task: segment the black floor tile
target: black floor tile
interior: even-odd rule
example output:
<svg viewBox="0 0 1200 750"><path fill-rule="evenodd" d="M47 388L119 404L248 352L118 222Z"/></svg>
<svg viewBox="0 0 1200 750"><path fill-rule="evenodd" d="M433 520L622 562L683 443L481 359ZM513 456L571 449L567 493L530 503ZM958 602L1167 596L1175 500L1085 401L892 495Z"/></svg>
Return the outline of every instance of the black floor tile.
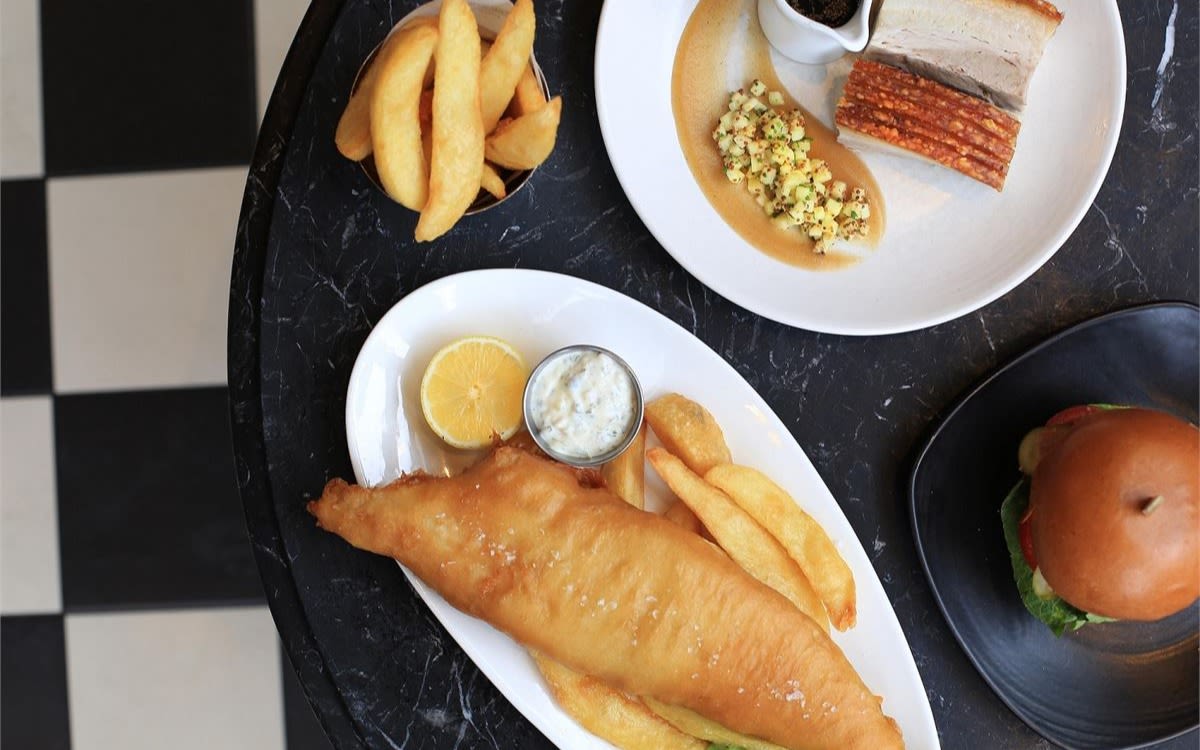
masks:
<svg viewBox="0 0 1200 750"><path fill-rule="evenodd" d="M6 749L35 748L42 750L70 750L66 667L63 619L61 615L39 615L35 616L7 616L0 619L0 716L0 746Z"/></svg>
<svg viewBox="0 0 1200 750"><path fill-rule="evenodd" d="M281 665L284 701L286 750L331 750L332 746L311 708L299 683L298 678L286 653L281 653Z"/></svg>
<svg viewBox="0 0 1200 750"><path fill-rule="evenodd" d="M55 430L63 593L66 611L104 607L188 605L261 599L262 593L246 532L234 471L225 387L179 390L57 396L55 402Z"/></svg>
<svg viewBox="0 0 1200 750"><path fill-rule="evenodd" d="M45 187L43 180L0 181L0 395L49 394L52 385L51 364L49 296Z"/></svg>
<svg viewBox="0 0 1200 750"><path fill-rule="evenodd" d="M99 3L84 0L43 0L41 18L44 134L46 173L54 175L212 166L247 163L251 157L256 126L252 19L253 3L237 0L179 3L151 0Z"/></svg>

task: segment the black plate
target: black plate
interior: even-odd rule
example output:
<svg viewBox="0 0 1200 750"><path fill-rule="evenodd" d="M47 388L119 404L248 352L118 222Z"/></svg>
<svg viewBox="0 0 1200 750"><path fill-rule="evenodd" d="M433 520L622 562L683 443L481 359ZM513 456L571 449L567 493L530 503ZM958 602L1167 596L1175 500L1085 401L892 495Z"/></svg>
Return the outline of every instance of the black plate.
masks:
<svg viewBox="0 0 1200 750"><path fill-rule="evenodd" d="M1092 625L1058 638L1024 609L1014 583L999 516L1001 501L1018 480L1016 453L1021 436L1061 409L1075 404L1097 402L1152 406L1197 422L1200 375L1200 310L1191 305L1170 303L1140 307L1103 316L1066 330L1010 362L969 392L944 420L918 455L910 484L910 514L917 548L936 598L956 638L988 684L1017 715L1048 740L1068 748L1133 748L1167 739L1195 728L1200 717L1197 650L1198 606L1159 622Z"/></svg>

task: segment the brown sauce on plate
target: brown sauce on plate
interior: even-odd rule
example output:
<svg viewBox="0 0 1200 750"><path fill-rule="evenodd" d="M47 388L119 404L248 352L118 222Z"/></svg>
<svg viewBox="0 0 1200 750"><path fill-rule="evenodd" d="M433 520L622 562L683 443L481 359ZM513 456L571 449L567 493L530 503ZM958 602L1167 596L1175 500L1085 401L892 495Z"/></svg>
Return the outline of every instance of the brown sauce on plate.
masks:
<svg viewBox="0 0 1200 750"><path fill-rule="evenodd" d="M737 85L746 87L753 78L760 78L770 89L784 93L784 108L800 107L807 121L807 134L813 138L812 155L826 161L835 178L865 190L871 210L867 237L860 242L872 248L877 245L885 221L880 189L866 166L853 152L836 142L836 134L791 98L780 81L770 59L770 47L758 24L755 0L701 0L688 21L676 52L672 77L672 106L680 144L689 168L708 201L727 224L751 245L782 262L814 270L832 270L849 266L862 259L857 255L843 252L814 253L813 242L797 229L781 229L774 225L743 185L734 185L725 177L721 156L711 136L719 117L726 109L731 86L727 80L727 64L736 38L745 38L744 81Z"/></svg>

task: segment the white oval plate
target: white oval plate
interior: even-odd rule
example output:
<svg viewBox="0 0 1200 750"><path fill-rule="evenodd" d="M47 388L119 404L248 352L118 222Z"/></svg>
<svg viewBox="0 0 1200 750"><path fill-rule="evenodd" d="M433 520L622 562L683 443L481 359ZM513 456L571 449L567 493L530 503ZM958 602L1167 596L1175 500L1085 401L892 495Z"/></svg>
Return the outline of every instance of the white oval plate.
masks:
<svg viewBox="0 0 1200 750"><path fill-rule="evenodd" d="M879 335L919 329L962 316L1004 295L1045 263L1077 227L1101 186L1115 150L1124 108L1126 64L1123 32L1115 0L1054 0L1065 16L1033 77L1016 153L1002 194L948 169L894 156L871 154L864 156L885 197L887 224L882 241L866 260L842 271L812 272L783 264L754 249L722 221L699 189L681 153L671 107L671 74L678 40L697 0L606 0L600 21L595 58L597 109L606 148L619 180L633 207L662 246L698 280L732 301L772 320L810 330L852 335ZM832 125L835 96L852 63L852 55L826 66L806 66L772 53L773 62L789 91L825 124ZM745 85L742 71L730 70L730 89Z"/></svg>
<svg viewBox="0 0 1200 750"><path fill-rule="evenodd" d="M642 304L606 288L567 276L537 271L505 269L470 272L444 278L409 294L382 318L365 343L354 366L348 390L346 420L349 450L358 483L378 486L414 469L453 474L476 458L446 447L425 425L419 402L419 380L434 352L453 338L471 334L497 335L511 342L533 364L550 352L568 344L589 343L608 348L626 360L636 372L648 399L675 390L703 402L721 424L735 460L766 472L787 489L828 532L852 568L858 587L858 626L834 637L870 688L884 697L884 710L898 721L910 749L938 748L938 738L926 694L906 639L870 562L855 533L807 457L768 406L728 363L683 329ZM467 654L517 709L559 747L583 750L612 747L585 731L557 707L527 654L518 644L482 621L459 612L405 570L418 593ZM647 468L648 507L659 508L667 492Z"/></svg>

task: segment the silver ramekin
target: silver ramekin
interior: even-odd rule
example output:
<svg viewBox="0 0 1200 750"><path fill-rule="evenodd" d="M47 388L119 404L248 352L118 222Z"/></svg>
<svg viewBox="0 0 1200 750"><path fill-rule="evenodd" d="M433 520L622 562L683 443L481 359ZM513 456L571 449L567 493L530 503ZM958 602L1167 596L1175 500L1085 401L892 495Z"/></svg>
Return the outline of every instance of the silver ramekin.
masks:
<svg viewBox="0 0 1200 750"><path fill-rule="evenodd" d="M572 466L583 468L596 467L613 460L627 450L641 428L644 416L644 400L640 383L634 371L625 360L610 350L599 346L587 344L578 344L561 348L546 356L532 371L525 386L523 398L523 411L526 428L539 448L553 459ZM531 396L533 384L547 364L560 356L574 351L589 351L602 353L612 358L626 373L632 380L635 403L635 416L627 433L617 445L611 450L599 455L585 458L563 454L556 451L544 442L531 415Z"/></svg>

